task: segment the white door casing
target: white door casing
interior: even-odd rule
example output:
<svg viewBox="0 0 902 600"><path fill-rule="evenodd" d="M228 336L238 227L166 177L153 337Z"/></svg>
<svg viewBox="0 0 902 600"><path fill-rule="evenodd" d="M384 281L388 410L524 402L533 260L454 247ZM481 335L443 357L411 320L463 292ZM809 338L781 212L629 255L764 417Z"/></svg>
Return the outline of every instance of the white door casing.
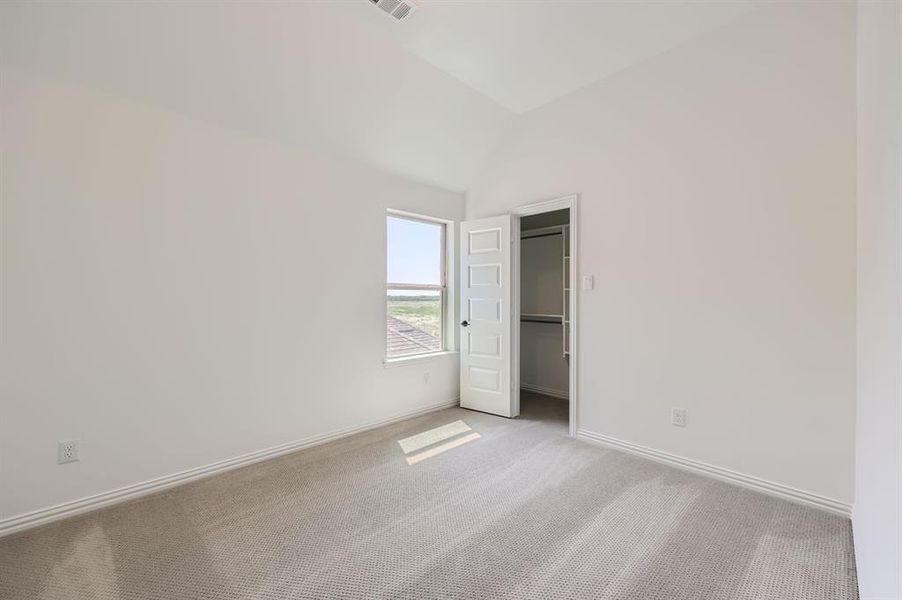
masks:
<svg viewBox="0 0 902 600"><path fill-rule="evenodd" d="M518 220L509 214L495 217L463 222L460 231L460 290L461 311L460 402L461 407L514 418L519 412L513 391L511 351L514 332L512 325L512 239L518 239Z"/></svg>

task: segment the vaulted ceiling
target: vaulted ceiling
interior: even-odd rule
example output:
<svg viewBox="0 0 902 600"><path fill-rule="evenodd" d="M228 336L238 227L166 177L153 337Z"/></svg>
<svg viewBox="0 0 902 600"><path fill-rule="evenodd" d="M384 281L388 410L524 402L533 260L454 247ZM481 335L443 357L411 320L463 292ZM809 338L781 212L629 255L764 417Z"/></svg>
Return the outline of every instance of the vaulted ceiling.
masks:
<svg viewBox="0 0 902 600"><path fill-rule="evenodd" d="M749 2L595 2L558 0L554 2L469 2L418 0L418 9L406 22L394 22L365 0L337 0L330 2L41 2L4 2L0 8L0 59L5 67L28 70L285 143L343 155L410 178L454 190L466 190L495 144L520 114L733 20L751 9Z"/></svg>
<svg viewBox="0 0 902 600"><path fill-rule="evenodd" d="M342 3L409 51L489 97L512 112L523 113L676 46L745 14L755 7L751 0L710 1L536 0L506 1L416 0L420 9L404 22L398 23L359 1Z"/></svg>

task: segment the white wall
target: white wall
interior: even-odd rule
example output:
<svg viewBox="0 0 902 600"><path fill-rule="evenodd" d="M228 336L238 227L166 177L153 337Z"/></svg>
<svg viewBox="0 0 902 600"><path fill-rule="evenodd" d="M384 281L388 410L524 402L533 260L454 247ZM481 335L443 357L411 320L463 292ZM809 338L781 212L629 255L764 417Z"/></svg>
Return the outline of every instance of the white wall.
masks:
<svg viewBox="0 0 902 600"><path fill-rule="evenodd" d="M860 2L858 6L858 379L855 500L853 523L859 584L862 600L902 599L902 147L902 4L889 2Z"/></svg>
<svg viewBox="0 0 902 600"><path fill-rule="evenodd" d="M525 322L520 325L520 384L539 392L561 397L567 397L569 393L569 363L563 356L563 330L561 325Z"/></svg>
<svg viewBox="0 0 902 600"><path fill-rule="evenodd" d="M0 96L0 167L2 171L2 388L0 392L0 517L5 518L277 445L452 400L459 394L456 356L408 367L384 369L384 212L387 206L457 220L463 215L463 196L412 183L350 162L292 148L106 94L4 68ZM81 439L81 462L56 465L56 441L72 437Z"/></svg>
<svg viewBox="0 0 902 600"><path fill-rule="evenodd" d="M580 193L580 271L595 276L595 290L580 295L579 428L785 484L847 503L852 501L855 376L855 8L849 3L785 3L765 7L731 25L526 115L497 151L468 194L468 219L506 212L511 207L574 192ZM688 428L669 425L670 407L688 407Z"/></svg>

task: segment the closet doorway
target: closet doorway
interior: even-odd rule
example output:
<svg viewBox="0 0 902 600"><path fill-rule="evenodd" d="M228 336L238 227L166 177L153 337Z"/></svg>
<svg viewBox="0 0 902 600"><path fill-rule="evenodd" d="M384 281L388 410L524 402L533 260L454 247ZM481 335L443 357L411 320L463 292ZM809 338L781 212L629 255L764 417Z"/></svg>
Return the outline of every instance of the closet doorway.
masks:
<svg viewBox="0 0 902 600"><path fill-rule="evenodd" d="M533 405L540 404L542 410L551 410L562 418L565 411L570 436L576 435L576 362L575 358L576 276L576 195L520 207L511 212L519 221L519 242L514 244L512 272L516 297L514 303L514 317L519 322L512 345L514 391L518 407L527 401Z"/></svg>

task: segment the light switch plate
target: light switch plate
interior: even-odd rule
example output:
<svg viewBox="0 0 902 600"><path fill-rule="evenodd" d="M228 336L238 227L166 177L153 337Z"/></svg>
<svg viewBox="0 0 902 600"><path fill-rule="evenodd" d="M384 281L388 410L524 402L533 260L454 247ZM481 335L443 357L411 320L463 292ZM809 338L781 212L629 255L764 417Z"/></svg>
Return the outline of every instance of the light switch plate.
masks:
<svg viewBox="0 0 902 600"><path fill-rule="evenodd" d="M582 276L582 290L594 290L594 276L588 275Z"/></svg>

